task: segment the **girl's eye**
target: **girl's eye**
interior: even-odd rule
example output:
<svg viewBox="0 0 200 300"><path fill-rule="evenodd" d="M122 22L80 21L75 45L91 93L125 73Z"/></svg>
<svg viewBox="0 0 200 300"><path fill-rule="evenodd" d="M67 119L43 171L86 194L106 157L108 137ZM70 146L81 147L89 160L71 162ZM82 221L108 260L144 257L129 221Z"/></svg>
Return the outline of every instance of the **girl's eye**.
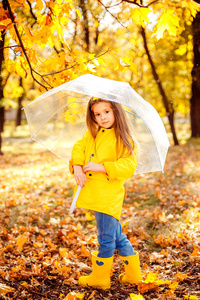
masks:
<svg viewBox="0 0 200 300"><path fill-rule="evenodd" d="M95 117L99 117L100 115L101 114L96 114Z"/></svg>
<svg viewBox="0 0 200 300"><path fill-rule="evenodd" d="M110 113L108 112L110 111L106 111L106 114Z"/></svg>

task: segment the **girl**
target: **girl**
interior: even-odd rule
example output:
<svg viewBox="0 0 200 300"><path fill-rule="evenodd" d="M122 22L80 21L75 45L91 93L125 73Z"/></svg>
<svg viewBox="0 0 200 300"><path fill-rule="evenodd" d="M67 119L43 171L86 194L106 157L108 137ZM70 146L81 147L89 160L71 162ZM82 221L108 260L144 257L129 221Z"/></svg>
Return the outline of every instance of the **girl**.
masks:
<svg viewBox="0 0 200 300"><path fill-rule="evenodd" d="M97 227L99 248L97 252L92 253L92 273L88 276L81 276L78 283L83 286L91 286L103 289L110 289L110 273L112 265L114 252L116 248L121 257L125 267L125 273L119 276L120 281L124 283L138 283L141 279L140 265L138 253L134 251L130 242L122 232L122 228L119 222L124 195L124 184L126 179L132 177L137 165L136 150L136 146L132 138L127 124L125 112L120 104L115 102L91 98L88 104L86 120L88 130L82 140L75 143L72 152L72 157L69 164L70 170L74 175L77 184L82 187L77 203L77 207L89 209L94 211Z"/></svg>

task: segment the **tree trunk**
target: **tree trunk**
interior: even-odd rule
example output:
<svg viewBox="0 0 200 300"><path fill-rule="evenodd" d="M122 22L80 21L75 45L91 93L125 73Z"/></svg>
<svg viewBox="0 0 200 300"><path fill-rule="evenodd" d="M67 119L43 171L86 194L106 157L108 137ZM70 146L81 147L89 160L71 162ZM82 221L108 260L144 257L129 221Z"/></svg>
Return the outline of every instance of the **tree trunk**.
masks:
<svg viewBox="0 0 200 300"><path fill-rule="evenodd" d="M173 136L174 144L177 145L179 144L176 134L174 123L174 110L172 105L169 105L169 102L164 90L161 82L157 73L156 68L153 61L147 44L146 33L144 28L142 26L141 29L141 33L143 40L144 46L149 62L151 66L152 72L155 80L158 86L160 93L162 97L163 103L166 110L171 130Z"/></svg>
<svg viewBox="0 0 200 300"><path fill-rule="evenodd" d="M20 126L21 124L21 116L22 102L24 94L24 91L23 93L18 99L18 105L16 117L16 126ZM22 83L22 79L20 76L20 82L19 86L22 87L23 87Z"/></svg>
<svg viewBox="0 0 200 300"><path fill-rule="evenodd" d="M193 21L192 27L193 31L193 45L194 59L194 63L192 71L192 96L190 100L190 107L191 127L191 137L200 137L200 13L199 11Z"/></svg>
<svg viewBox="0 0 200 300"><path fill-rule="evenodd" d="M3 154L1 150L2 148L2 133L4 129L4 119L5 121L4 114L4 108L1 104L3 97L3 93L2 76L1 77L2 69L2 65L4 61L4 54L3 50L5 39L5 31L3 31L1 32L0 49L0 155L2 155Z"/></svg>
<svg viewBox="0 0 200 300"><path fill-rule="evenodd" d="M86 44L86 47L85 48L87 52L90 52L90 37L89 26L89 22L87 12L86 3L85 5L85 0L80 0L80 4L79 4L82 11L83 21L82 21L84 36L84 40Z"/></svg>

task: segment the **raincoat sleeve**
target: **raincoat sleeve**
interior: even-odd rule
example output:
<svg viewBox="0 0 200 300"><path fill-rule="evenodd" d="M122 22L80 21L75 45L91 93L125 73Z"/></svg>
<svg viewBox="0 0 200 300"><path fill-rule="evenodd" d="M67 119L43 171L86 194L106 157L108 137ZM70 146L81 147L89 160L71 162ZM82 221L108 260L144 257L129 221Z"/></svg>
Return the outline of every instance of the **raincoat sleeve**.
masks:
<svg viewBox="0 0 200 300"><path fill-rule="evenodd" d="M72 152L71 158L69 162L69 170L72 175L74 173L73 169L73 165L83 165L85 161L85 149L87 144L88 136L88 132L86 132L86 133L83 138L83 139L76 142L73 147Z"/></svg>
<svg viewBox="0 0 200 300"><path fill-rule="evenodd" d="M125 155L117 160L118 161L110 162L104 162L104 166L110 180L125 180L133 176L137 166L137 149L135 149L132 155Z"/></svg>

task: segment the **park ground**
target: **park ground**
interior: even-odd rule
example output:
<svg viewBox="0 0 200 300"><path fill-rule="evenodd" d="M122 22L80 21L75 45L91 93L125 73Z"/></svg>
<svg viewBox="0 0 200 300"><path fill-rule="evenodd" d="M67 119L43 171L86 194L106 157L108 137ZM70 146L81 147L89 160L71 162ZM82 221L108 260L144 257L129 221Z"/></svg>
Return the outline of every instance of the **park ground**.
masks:
<svg viewBox="0 0 200 300"><path fill-rule="evenodd" d="M118 276L123 270L123 266L119 256L115 253L111 279L111 289L106 291L78 286L77 281L80 274L87 274L91 272L91 260L90 253L97 249L96 228L93 213L82 209L77 209L73 215L69 215L69 209L72 199L74 180L69 173L67 164L35 142L30 142L27 126L23 125L16 129L10 123L5 129L3 150L4 155L0 157L0 299L66 299L107 299L111 300L122 299L200 299L200 139L189 139L188 125L180 122L176 124L180 141L180 146L171 146L168 153L164 173L158 172L135 176L126 182L126 192L121 221L124 231L130 240L135 250L139 251L143 280L139 285L124 285L118 281Z"/></svg>

